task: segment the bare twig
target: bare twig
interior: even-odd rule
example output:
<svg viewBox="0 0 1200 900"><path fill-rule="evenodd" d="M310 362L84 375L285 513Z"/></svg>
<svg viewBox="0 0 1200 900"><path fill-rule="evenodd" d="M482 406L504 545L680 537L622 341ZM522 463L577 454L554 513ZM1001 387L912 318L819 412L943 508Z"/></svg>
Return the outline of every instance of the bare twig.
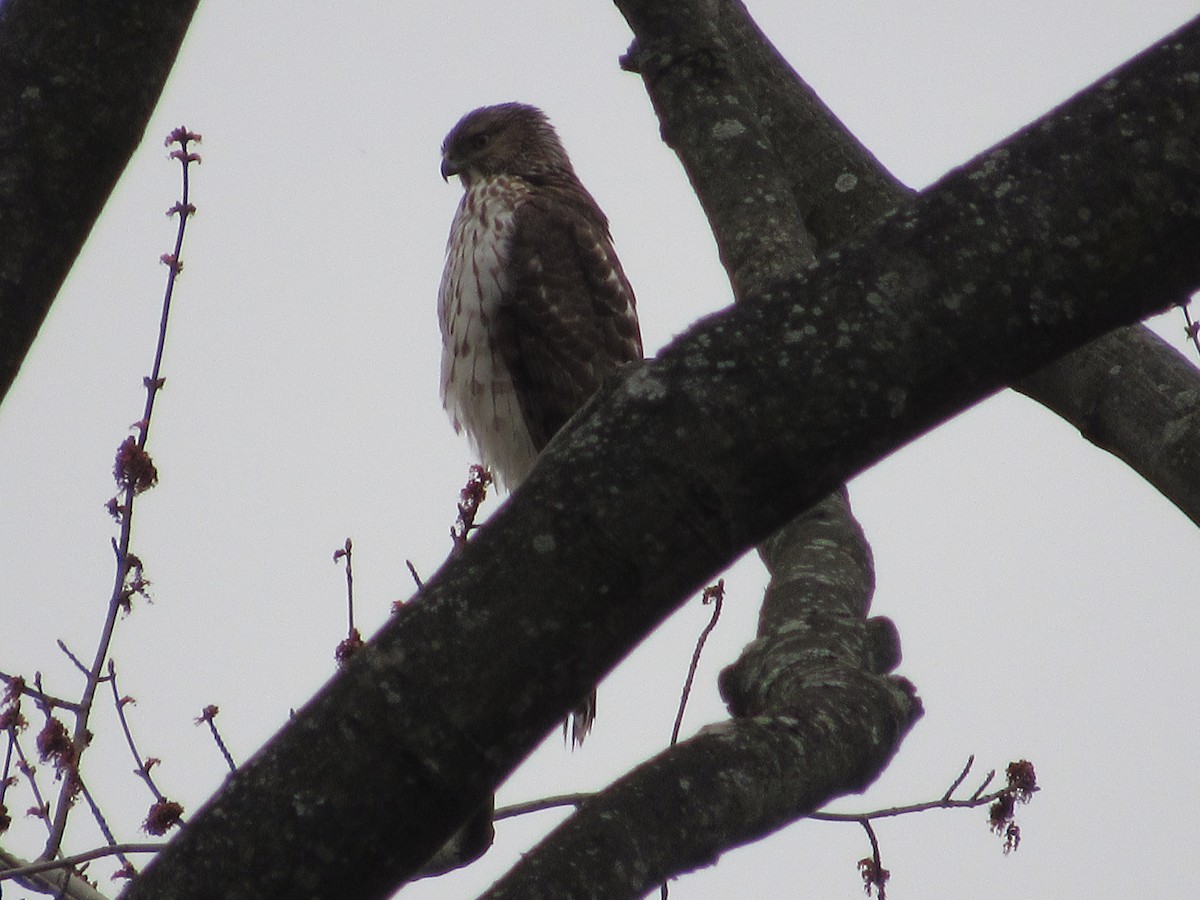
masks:
<svg viewBox="0 0 1200 900"><path fill-rule="evenodd" d="M677 742L686 708L705 643L717 624L721 613L724 594L724 578L703 590L701 599L704 604L713 604L713 611L709 622L699 635L681 693L678 707L669 743L672 747ZM660 884L660 900L667 900L669 893L667 881Z"/></svg>
<svg viewBox="0 0 1200 900"><path fill-rule="evenodd" d="M115 855L159 852L166 844L162 842L154 843L135 843L115 844L90 850L58 859L31 863L17 867L0 870L0 881L18 878L56 869L69 868L82 863L107 856Z"/></svg>
<svg viewBox="0 0 1200 900"><path fill-rule="evenodd" d="M0 681L9 685L18 684L20 693L41 704L73 711L78 709L78 703L48 694L38 689L28 686L23 677L0 672Z"/></svg>
<svg viewBox="0 0 1200 900"><path fill-rule="evenodd" d="M348 619L348 635L355 633L354 618L353 579L352 564L352 538L347 537L343 547L338 549L333 556L335 563L344 558L345 564L347 591Z"/></svg>
<svg viewBox="0 0 1200 900"><path fill-rule="evenodd" d="M558 795L499 808L494 811L492 818L496 821L540 811L568 806L577 807L592 796L592 793L584 792Z"/></svg>
<svg viewBox="0 0 1200 900"><path fill-rule="evenodd" d="M713 611L709 622L699 635L681 693L678 709L669 744L673 745L677 742L685 711L704 646L709 636L716 626L721 614L724 595L724 580L722 577L716 584L706 587L702 594L702 603L713 604Z"/></svg>
<svg viewBox="0 0 1200 900"><path fill-rule="evenodd" d="M217 746L224 757L231 772L236 771L236 765L215 724L215 718L219 711L219 707L215 705L208 705L203 710L201 715L194 720L197 725L204 723L208 725L212 737Z"/></svg>
<svg viewBox="0 0 1200 900"><path fill-rule="evenodd" d="M864 820L874 820L894 817L938 809L977 808L991 803L1008 791L1003 788L990 793L970 797L965 799L941 798L934 800L884 808L861 814L845 814L822 812L811 813L808 818L822 821L859 823Z"/></svg>
<svg viewBox="0 0 1200 900"><path fill-rule="evenodd" d="M963 782L966 778L974 764L975 758L974 754L971 754L959 775L952 783L943 796L943 799L948 800Z"/></svg>
<svg viewBox="0 0 1200 900"><path fill-rule="evenodd" d="M127 745L135 762L134 772L145 782L157 801L162 801L164 796L157 786L151 774L151 769L160 761L156 758L144 759L137 748L124 710L126 705L137 702L131 697L119 695L114 662L110 659L108 665L108 682L111 688L119 723L126 739Z"/></svg>
<svg viewBox="0 0 1200 900"><path fill-rule="evenodd" d="M975 808L989 804L1010 789L1003 788L988 794L976 793L965 799L954 799L948 793L939 799L898 806L883 808L863 813L840 813L818 812L811 813L808 818L821 821L859 823L877 819L888 818L935 809ZM577 807L594 795L589 792L577 792L552 796L498 808L493 815L494 821L559 807L568 806Z"/></svg>
<svg viewBox="0 0 1200 900"><path fill-rule="evenodd" d="M65 642L60 639L55 642L59 648L75 666L85 676L89 674L89 668L66 646Z"/></svg>
<svg viewBox="0 0 1200 900"><path fill-rule="evenodd" d="M36 772L37 767L30 762L18 737L14 733L12 744L18 756L17 769L26 777L36 804L28 812L34 814L46 824L48 831L51 826L49 814L49 803L45 799L37 781Z"/></svg>
<svg viewBox="0 0 1200 900"><path fill-rule="evenodd" d="M94 818L106 841L109 848L118 846L118 842L99 806L84 782L80 778L80 790L89 806ZM126 869L132 868L132 864L122 851L114 851Z"/></svg>
<svg viewBox="0 0 1200 900"><path fill-rule="evenodd" d="M995 776L995 769L989 771L984 780L976 789L971 796L972 800L979 798L990 784Z"/></svg>
<svg viewBox="0 0 1200 900"><path fill-rule="evenodd" d="M361 635L354 624L353 574L352 569L352 540L347 536L343 547L338 549L332 556L335 563L344 559L346 571L348 618L348 628L347 637L339 643L335 651L335 657L340 665L344 665L364 644Z"/></svg>
<svg viewBox="0 0 1200 900"><path fill-rule="evenodd" d="M142 417L136 424L137 438L130 437L119 447L114 473L123 501L111 500L108 506L120 523L120 536L116 543L117 567L107 612L84 689L76 710L72 741L72 766L76 768L90 739L88 724L119 613L129 608L131 597L145 589L140 560L129 551L133 518L133 498L156 483L157 472L145 451L156 395L165 382L160 372L174 284L181 269L180 258L188 219L196 211L189 199L189 165L200 157L189 149L189 144L199 141L201 137L181 127L172 132L167 141L168 146L179 144L169 155L180 162L182 171L182 198L168 211L168 215L178 215L178 227L173 252L162 257L169 269L162 305L159 330L151 374L143 380L146 396ZM53 823L41 859L50 860L58 855L77 783L70 775L64 779L53 813Z"/></svg>
<svg viewBox="0 0 1200 900"><path fill-rule="evenodd" d="M422 590L423 583L412 561L406 559L405 562L411 576L418 590Z"/></svg>
<svg viewBox="0 0 1200 900"><path fill-rule="evenodd" d="M42 861L32 864L0 848L0 881L11 877L18 885L33 891L52 894L58 900L108 900L82 877L69 869L64 869L61 859ZM30 865L42 867L41 871L27 872Z"/></svg>
<svg viewBox="0 0 1200 900"><path fill-rule="evenodd" d="M1016 849L1020 842L1021 832L1014 820L1014 810L1017 803L1027 803L1039 789L1033 765L1024 759L1014 762L1007 767L1005 786L987 794L983 792L995 776L995 770L989 772L982 784L966 799L953 799L953 793L965 780L976 759L971 755L963 769L946 792L937 800L892 807L861 814L811 813L808 818L823 821L856 822L866 830L872 846L872 856L859 861L859 867L868 896L874 888L881 900L886 900L885 885L891 874L882 865L878 842L870 823L874 820L922 812L933 809L976 808L990 804L989 823L991 830L1004 839L1004 850L1006 854Z"/></svg>
<svg viewBox="0 0 1200 900"><path fill-rule="evenodd" d="M11 822L5 802L7 790L14 783L10 779L16 750L15 746L18 734L18 725L10 724L4 730L8 739L6 745L4 763L0 773L0 834L7 830Z"/></svg>
<svg viewBox="0 0 1200 900"><path fill-rule="evenodd" d="M869 819L863 818L859 820L866 833L872 848L872 856L859 861L859 867L863 880L866 893L870 897L874 888L879 900L886 900L886 883L890 876L890 872L883 868L878 840Z"/></svg>

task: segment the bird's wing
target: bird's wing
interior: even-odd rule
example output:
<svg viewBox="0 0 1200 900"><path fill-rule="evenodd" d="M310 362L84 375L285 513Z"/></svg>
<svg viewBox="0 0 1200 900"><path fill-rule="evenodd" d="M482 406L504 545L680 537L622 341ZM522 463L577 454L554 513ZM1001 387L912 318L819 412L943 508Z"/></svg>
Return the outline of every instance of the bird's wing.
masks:
<svg viewBox="0 0 1200 900"><path fill-rule="evenodd" d="M495 338L512 377L535 448L539 451L620 365L643 357L633 292L612 246L605 218L588 195L566 197L548 190L527 198L517 210L509 257L511 281L498 309Z"/></svg>

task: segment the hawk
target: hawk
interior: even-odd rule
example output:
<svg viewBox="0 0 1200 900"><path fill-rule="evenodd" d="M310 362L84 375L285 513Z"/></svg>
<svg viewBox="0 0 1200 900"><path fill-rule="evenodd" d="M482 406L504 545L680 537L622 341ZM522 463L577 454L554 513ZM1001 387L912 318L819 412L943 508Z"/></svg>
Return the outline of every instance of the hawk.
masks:
<svg viewBox="0 0 1200 900"><path fill-rule="evenodd" d="M613 248L607 218L580 181L552 125L540 109L517 102L474 109L457 123L442 143L442 178L458 175L465 191L451 227L438 304L443 346L440 383L443 402L457 432L465 431L476 454L510 492L520 484L549 440L621 365L643 358L634 294ZM572 717L572 738L578 744L590 728L595 708L595 693Z"/></svg>

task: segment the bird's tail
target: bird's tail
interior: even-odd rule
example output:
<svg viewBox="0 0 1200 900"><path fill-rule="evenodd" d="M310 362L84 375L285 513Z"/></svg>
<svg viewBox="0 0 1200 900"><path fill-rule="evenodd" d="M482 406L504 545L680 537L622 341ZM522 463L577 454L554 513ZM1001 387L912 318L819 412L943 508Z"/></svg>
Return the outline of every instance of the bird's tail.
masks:
<svg viewBox="0 0 1200 900"><path fill-rule="evenodd" d="M570 716L563 724L563 732L564 742L566 742L569 730L572 749L581 745L591 729L595 719L597 706L597 694L594 689L587 698L573 710Z"/></svg>

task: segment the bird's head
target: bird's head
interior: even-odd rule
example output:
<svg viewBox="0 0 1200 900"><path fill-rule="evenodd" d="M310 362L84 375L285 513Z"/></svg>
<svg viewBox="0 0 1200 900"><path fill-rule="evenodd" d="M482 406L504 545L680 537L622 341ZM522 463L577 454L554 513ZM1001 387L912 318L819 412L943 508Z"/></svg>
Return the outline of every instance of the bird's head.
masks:
<svg viewBox="0 0 1200 900"><path fill-rule="evenodd" d="M458 174L466 187L477 179L503 175L512 175L534 180L557 173L573 175L572 167L557 135L544 113L535 107L518 103L507 103L479 108L465 115L446 136L442 146L441 173L444 179Z"/></svg>

